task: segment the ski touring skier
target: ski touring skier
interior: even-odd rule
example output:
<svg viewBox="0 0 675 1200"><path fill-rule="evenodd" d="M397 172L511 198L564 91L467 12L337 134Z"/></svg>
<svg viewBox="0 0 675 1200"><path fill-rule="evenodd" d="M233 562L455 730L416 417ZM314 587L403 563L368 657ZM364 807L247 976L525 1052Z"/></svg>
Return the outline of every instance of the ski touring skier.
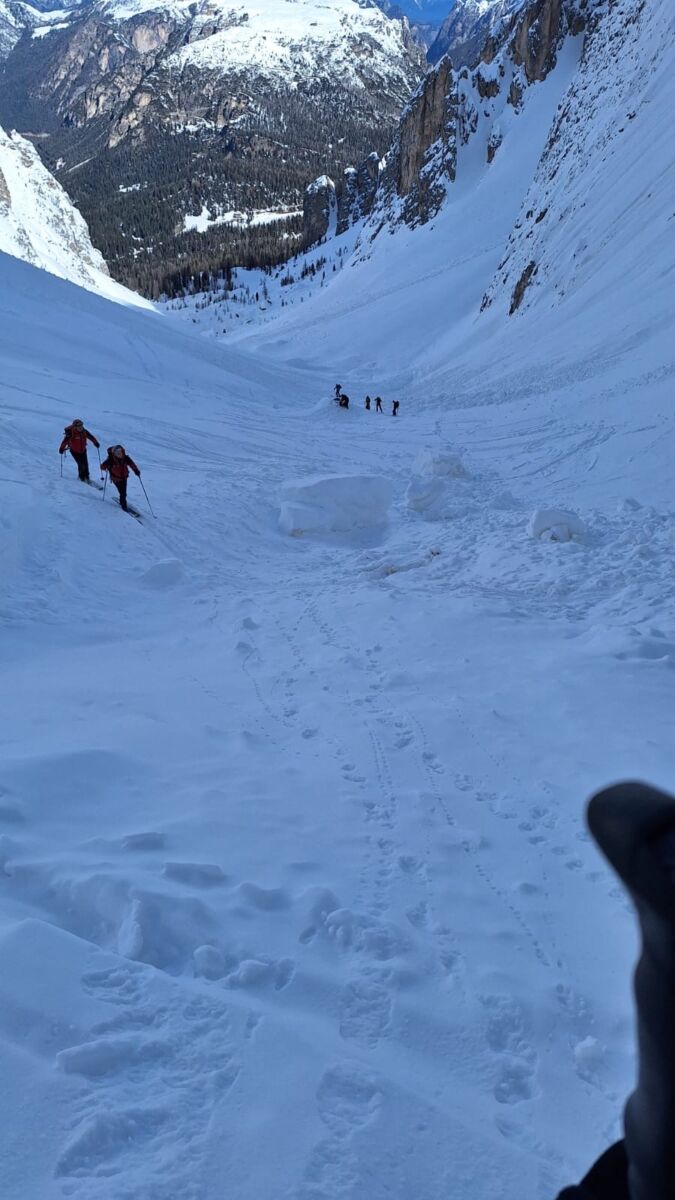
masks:
<svg viewBox="0 0 675 1200"><path fill-rule="evenodd" d="M108 447L106 459L101 463L101 472L107 471L111 480L119 494L119 501L123 510L129 511L127 503L127 484L130 468L139 479L141 473L135 462L127 454L122 444Z"/></svg>
<svg viewBox="0 0 675 1200"><path fill-rule="evenodd" d="M349 407L349 396L344 393L342 393L339 398L338 402L340 407L348 409Z"/></svg>
<svg viewBox="0 0 675 1200"><path fill-rule="evenodd" d="M392 406L392 414L394 417L397 416L399 407L400 407L400 403L398 400L394 400Z"/></svg>
<svg viewBox="0 0 675 1200"><path fill-rule="evenodd" d="M89 467L87 453L87 440L91 441L98 451L100 444L93 434L85 428L81 419L74 419L64 430L64 436L58 451L62 456L68 449L77 464L79 480L83 482L90 482Z"/></svg>
<svg viewBox="0 0 675 1200"><path fill-rule="evenodd" d="M337 383L334 390L334 398L337 403L340 403L341 393L341 384Z"/></svg>
<svg viewBox="0 0 675 1200"><path fill-rule="evenodd" d="M382 405L382 400L378 395L375 399L376 411L381 413L383 412Z"/></svg>
<svg viewBox="0 0 675 1200"><path fill-rule="evenodd" d="M365 400L365 407L366 411L370 411L371 407L371 399L369 395L366 395Z"/></svg>

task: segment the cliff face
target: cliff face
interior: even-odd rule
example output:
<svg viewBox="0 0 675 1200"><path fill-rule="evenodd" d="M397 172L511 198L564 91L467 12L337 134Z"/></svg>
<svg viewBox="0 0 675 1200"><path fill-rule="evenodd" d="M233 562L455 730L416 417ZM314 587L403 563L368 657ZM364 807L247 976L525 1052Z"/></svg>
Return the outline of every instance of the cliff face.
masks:
<svg viewBox="0 0 675 1200"><path fill-rule="evenodd" d="M392 148L388 156L379 198L379 209L382 222L402 220L411 225L427 222L436 214L456 176L458 149L479 136L485 140L485 161L492 163L502 143L502 123L506 114L519 115L529 87L543 81L555 67L560 46L568 35L578 34L584 27L585 0L525 0L502 29L501 41L490 34L475 67L455 69L448 55L422 83L404 113Z"/></svg>
<svg viewBox="0 0 675 1200"><path fill-rule="evenodd" d="M336 233L340 234L361 217L372 212L371 229L402 221L411 226L427 223L437 213L456 177L458 150L480 134L485 141L485 160L488 165L494 161L502 142L502 121L506 111L515 116L521 111L528 87L543 82L556 64L558 51L566 37L583 31L588 0L509 0L509 8L503 7L498 37L495 22L490 25L476 66L456 69L449 54L428 73L404 111L392 146L376 175L372 172L364 183L364 166L347 173L340 199ZM305 228L305 244L311 244L311 231Z"/></svg>
<svg viewBox="0 0 675 1200"><path fill-rule="evenodd" d="M337 204L335 184L328 176L323 175L311 183L305 190L303 201L303 246L307 247L319 242L328 235L331 229L331 223L335 229Z"/></svg>
<svg viewBox="0 0 675 1200"><path fill-rule="evenodd" d="M545 148L495 274L483 298L482 309L496 307L512 315L531 303L533 295L546 296L549 304L557 304L587 280L591 264L608 236L603 226L603 176L612 160L621 156L626 139L640 123L644 124L651 108L650 81L657 78L662 50L675 39L675 27L668 29L664 10L650 12L647 0L609 0L589 10L585 44L574 86L570 88L551 128ZM645 171L649 168L650 151L657 155L660 143L668 141L670 130L658 128L645 130L643 152ZM630 190L627 185L623 217L627 224L632 219ZM625 250L620 231L613 229L618 252ZM570 230L579 230L573 253L569 250ZM593 225L589 222L588 209L596 213ZM631 240L626 231L625 244Z"/></svg>

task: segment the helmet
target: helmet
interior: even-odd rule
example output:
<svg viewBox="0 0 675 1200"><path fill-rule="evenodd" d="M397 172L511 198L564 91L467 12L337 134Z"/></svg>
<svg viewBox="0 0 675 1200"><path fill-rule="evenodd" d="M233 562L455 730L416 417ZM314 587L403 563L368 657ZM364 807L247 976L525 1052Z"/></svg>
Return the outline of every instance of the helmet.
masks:
<svg viewBox="0 0 675 1200"><path fill-rule="evenodd" d="M83 426L83 421L80 419L75 419L72 421L72 425L75 426L79 427Z"/></svg>
<svg viewBox="0 0 675 1200"><path fill-rule="evenodd" d="M118 458L124 457L125 452L123 447L120 445L118 445L113 448L113 456Z"/></svg>

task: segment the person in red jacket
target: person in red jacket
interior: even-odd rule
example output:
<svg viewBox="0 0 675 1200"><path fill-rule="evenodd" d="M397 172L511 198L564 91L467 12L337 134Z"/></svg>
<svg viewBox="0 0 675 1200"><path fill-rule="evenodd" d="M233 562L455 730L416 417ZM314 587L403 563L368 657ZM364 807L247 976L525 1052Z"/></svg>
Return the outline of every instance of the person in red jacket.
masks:
<svg viewBox="0 0 675 1200"><path fill-rule="evenodd" d="M77 463L79 480L87 482L90 480L87 452L87 440L91 441L98 450L100 443L84 426L82 420L76 418L64 431L64 437L59 449L61 456L68 449Z"/></svg>
<svg viewBox="0 0 675 1200"><path fill-rule="evenodd" d="M127 454L122 445L108 447L106 459L101 463L101 471L108 471L111 480L117 489L119 494L121 507L127 511L127 483L130 467L139 479L141 473L134 461Z"/></svg>

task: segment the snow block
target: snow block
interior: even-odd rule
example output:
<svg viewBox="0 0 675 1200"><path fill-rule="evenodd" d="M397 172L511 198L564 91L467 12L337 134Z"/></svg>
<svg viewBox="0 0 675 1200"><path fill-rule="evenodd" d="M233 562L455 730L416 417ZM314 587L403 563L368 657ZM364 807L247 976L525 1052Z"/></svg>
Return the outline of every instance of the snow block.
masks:
<svg viewBox="0 0 675 1200"><path fill-rule="evenodd" d="M141 577L143 583L150 587L161 589L173 586L181 582L183 577L183 564L177 559L168 559L157 563L146 570Z"/></svg>
<svg viewBox="0 0 675 1200"><path fill-rule="evenodd" d="M413 464L414 473L419 476L431 476L441 478L462 478L466 476L466 472L460 456L455 452L448 450L440 450L427 448L419 452Z"/></svg>
<svg viewBox="0 0 675 1200"><path fill-rule="evenodd" d="M280 529L294 537L307 533L345 533L383 527L386 523L393 494L393 483L382 476L351 475L311 476L300 481L290 481L281 486Z"/></svg>
<svg viewBox="0 0 675 1200"><path fill-rule="evenodd" d="M531 537L546 541L567 542L571 540L582 541L585 536L585 528L579 517L573 512L555 509L539 509L532 514L528 526L528 532Z"/></svg>
<svg viewBox="0 0 675 1200"><path fill-rule="evenodd" d="M413 512L431 514L441 509L446 498L446 484L439 476L428 475L426 476L416 476L412 478L406 491L406 502L409 509Z"/></svg>

